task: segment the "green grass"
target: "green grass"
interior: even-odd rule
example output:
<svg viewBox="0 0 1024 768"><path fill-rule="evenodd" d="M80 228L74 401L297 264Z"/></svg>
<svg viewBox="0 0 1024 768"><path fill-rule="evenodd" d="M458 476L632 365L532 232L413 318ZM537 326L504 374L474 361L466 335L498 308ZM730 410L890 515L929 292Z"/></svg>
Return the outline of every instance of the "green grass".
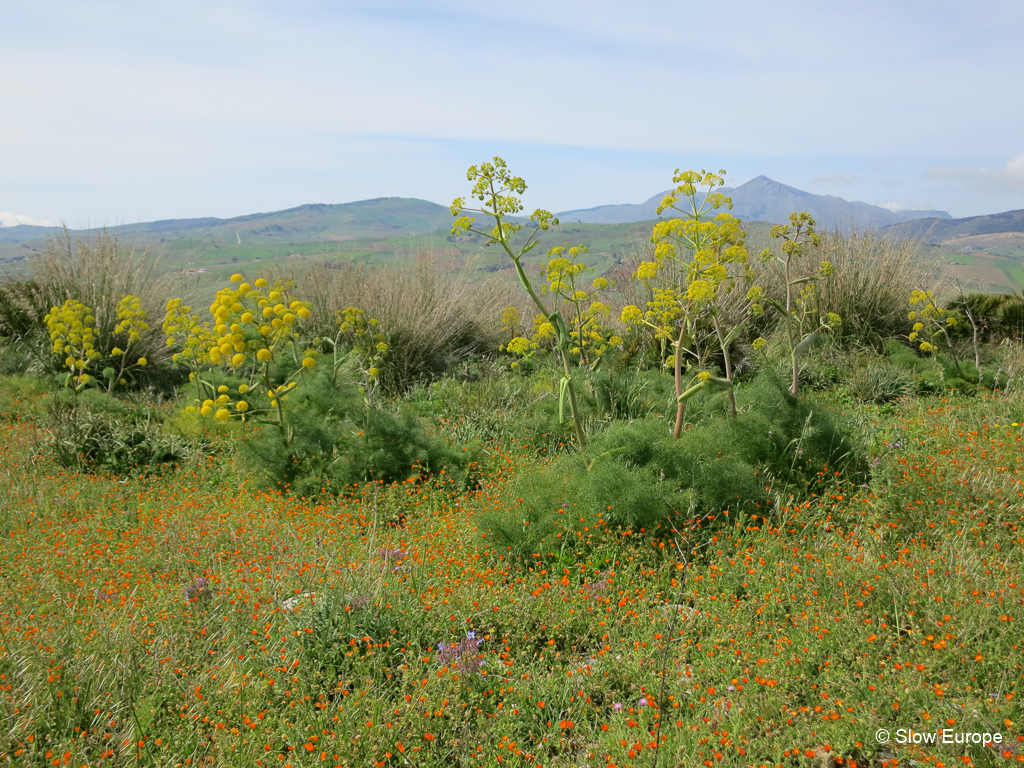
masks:
<svg viewBox="0 0 1024 768"><path fill-rule="evenodd" d="M1019 286L1024 290L1024 269L1018 267L1012 269L1006 270L1012 279L1016 281Z"/></svg>

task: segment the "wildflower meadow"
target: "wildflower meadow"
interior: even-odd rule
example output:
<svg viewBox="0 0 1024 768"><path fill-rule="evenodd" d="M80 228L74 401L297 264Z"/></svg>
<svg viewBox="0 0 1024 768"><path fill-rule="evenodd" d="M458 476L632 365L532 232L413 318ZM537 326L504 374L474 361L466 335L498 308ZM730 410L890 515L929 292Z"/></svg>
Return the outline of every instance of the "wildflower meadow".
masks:
<svg viewBox="0 0 1024 768"><path fill-rule="evenodd" d="M725 172L677 171L660 220L625 269L592 275L585 243L568 243L549 211L521 218L524 183L497 158L468 171L469 197L453 202L453 236L477 235L507 253L517 279L480 285L421 264L415 280L394 271L241 269L211 291L179 287L112 238L37 256L34 280L0 285L0 478L0 764L16 766L298 766L791 767L997 766L1024 763L1024 463L1024 343L1000 314L1019 297L987 302L957 293L913 249L872 236L820 232L805 212L754 243L720 191ZM851 276L874 269L892 276L877 284Z"/></svg>

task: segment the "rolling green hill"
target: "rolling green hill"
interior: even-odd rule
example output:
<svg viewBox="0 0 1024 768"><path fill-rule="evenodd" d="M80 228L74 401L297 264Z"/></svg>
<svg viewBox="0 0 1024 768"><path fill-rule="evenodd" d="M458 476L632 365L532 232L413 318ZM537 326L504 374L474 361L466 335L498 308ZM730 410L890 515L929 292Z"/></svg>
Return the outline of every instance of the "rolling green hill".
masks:
<svg viewBox="0 0 1024 768"><path fill-rule="evenodd" d="M109 229L125 243L160 258L162 268L207 284L221 282L233 272L279 267L291 272L316 264L358 263L401 266L423 257L471 270L481 278L499 274L515 279L510 258L497 247L488 247L482 235L450 236L451 214L447 208L424 200L393 197L335 205L304 205L286 210L224 219L204 218L157 221ZM1023 210L954 220L932 218L886 227L879 232L898 238L921 238L930 254L947 263L955 276L972 289L1007 292L1024 289L1024 214ZM599 274L610 274L646 251L655 218L622 223L581 221L565 214L562 226L542 234L541 247L526 260L531 273L539 270L547 248L564 243L588 245L586 261ZM46 236L63 236L61 228L19 226L0 229L0 270L17 276L26 273L31 252L42 247ZM753 254L767 243L769 224L756 220L756 213L772 214L766 207L737 211L744 220ZM750 182L743 187L769 186L779 194L758 197L786 208L802 201L792 198L795 191L766 179ZM69 231L71 237L92 235L97 230Z"/></svg>
<svg viewBox="0 0 1024 768"><path fill-rule="evenodd" d="M1016 210L999 213L955 219L927 218L916 221L889 226L881 231L904 237L919 238L926 242L937 244L957 238L1007 233L1024 233L1024 210Z"/></svg>
<svg viewBox="0 0 1024 768"><path fill-rule="evenodd" d="M449 226L452 218L448 208L424 200L396 197L376 199L336 205L308 204L277 212L252 214L226 219L208 218L165 220L107 228L111 233L128 240L145 243L163 242L169 240L189 240L243 244L290 243L331 240L346 240L367 237L385 237L425 232ZM39 241L47 235L61 232L60 228L21 225L0 230L0 243L17 243Z"/></svg>

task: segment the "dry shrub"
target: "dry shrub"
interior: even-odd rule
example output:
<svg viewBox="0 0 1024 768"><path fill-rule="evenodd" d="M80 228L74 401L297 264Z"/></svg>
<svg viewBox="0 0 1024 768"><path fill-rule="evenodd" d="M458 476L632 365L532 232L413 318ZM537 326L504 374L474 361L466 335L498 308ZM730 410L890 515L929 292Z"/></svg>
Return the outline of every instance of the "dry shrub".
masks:
<svg viewBox="0 0 1024 768"><path fill-rule="evenodd" d="M337 331L336 312L354 305L380 321L382 330L388 335L391 348L382 366L382 384L392 392L404 390L417 381L439 377L477 354L496 351L503 338L501 320L502 309L513 301L515 285L503 280L474 281L470 266L457 270L427 257L419 257L413 269L379 268L349 264L316 266L299 278L299 296L312 303L310 327L317 335L333 337Z"/></svg>
<svg viewBox="0 0 1024 768"><path fill-rule="evenodd" d="M117 323L116 313L118 302L126 295L137 296L149 315L150 330L134 348L135 352L148 358L151 364L163 361L168 356L160 328L165 308L173 288L170 276L157 272L157 263L127 246L104 230L91 237L78 236L74 241L65 227L62 235L48 237L44 248L29 259L32 280L0 284L3 304L12 307L14 311L7 325L18 326L0 331L16 330L20 336L35 332L45 334L44 316L54 307L62 306L67 299L76 299L94 310L100 340L112 341L113 330Z"/></svg>
<svg viewBox="0 0 1024 768"><path fill-rule="evenodd" d="M813 267L820 261L830 261L834 267L834 275L817 283L822 311L838 313L843 321L838 333L839 338L878 346L883 339L908 333L909 296L914 289L933 286L939 278L938 266L921 255L919 241L879 236L875 231L853 232L849 235L834 231L823 236L820 247L811 251L807 259L814 259ZM784 276L770 264L762 264L757 256L761 249L751 246L749 250L759 283L768 295L785 303Z"/></svg>

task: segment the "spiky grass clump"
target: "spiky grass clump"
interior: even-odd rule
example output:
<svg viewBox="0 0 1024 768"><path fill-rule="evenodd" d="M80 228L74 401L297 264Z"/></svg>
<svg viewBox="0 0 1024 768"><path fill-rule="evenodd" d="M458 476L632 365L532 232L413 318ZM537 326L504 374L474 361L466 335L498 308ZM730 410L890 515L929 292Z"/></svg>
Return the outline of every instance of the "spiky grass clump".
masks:
<svg viewBox="0 0 1024 768"><path fill-rule="evenodd" d="M475 354L496 352L502 339L500 308L508 303L509 286L496 281L472 283L470 270L446 269L429 259L421 258L414 269L404 270L345 265L337 269L319 268L311 270L300 279L302 292L311 302L311 326L320 337L333 337L336 331L335 312L348 306L359 307L368 315L379 320L381 331L388 337L389 353L381 364L380 378L383 388L390 393L403 392L419 381L429 381L465 364Z"/></svg>

